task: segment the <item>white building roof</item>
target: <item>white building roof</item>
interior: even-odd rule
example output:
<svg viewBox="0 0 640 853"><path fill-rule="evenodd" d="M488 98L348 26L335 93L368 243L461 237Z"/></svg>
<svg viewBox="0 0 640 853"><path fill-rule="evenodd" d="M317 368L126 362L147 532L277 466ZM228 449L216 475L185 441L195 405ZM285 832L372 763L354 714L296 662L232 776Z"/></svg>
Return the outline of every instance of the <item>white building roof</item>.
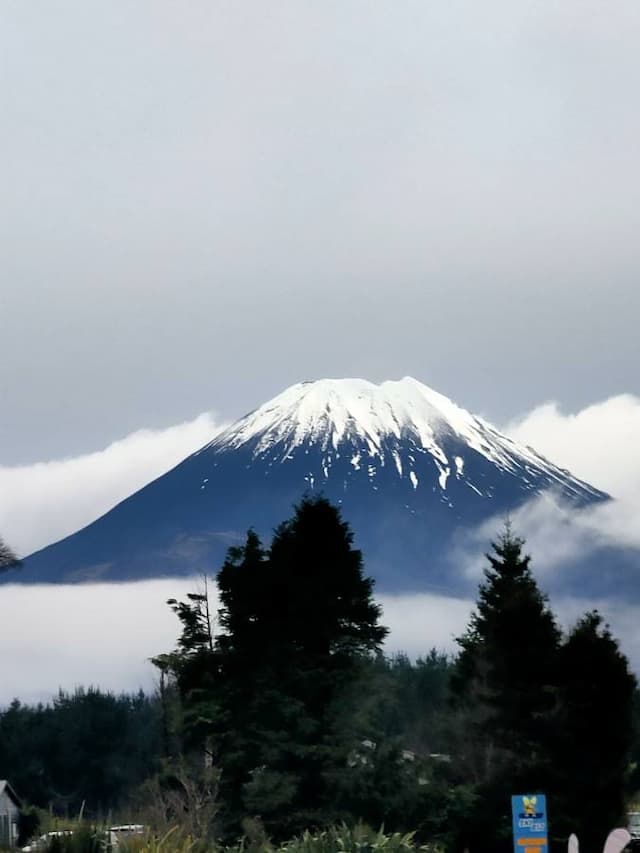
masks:
<svg viewBox="0 0 640 853"><path fill-rule="evenodd" d="M21 803L8 781L0 779L0 795L6 793L8 797L12 800L17 807L21 807Z"/></svg>

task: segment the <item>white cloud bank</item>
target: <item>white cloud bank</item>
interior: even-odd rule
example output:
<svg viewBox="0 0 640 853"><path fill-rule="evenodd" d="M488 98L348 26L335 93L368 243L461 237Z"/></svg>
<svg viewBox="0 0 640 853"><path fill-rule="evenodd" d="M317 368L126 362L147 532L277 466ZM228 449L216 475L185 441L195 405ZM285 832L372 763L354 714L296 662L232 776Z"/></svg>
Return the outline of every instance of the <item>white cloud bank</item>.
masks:
<svg viewBox="0 0 640 853"><path fill-rule="evenodd" d="M196 578L177 578L121 584L54 586L0 585L0 600L3 615L0 630L0 658L3 662L0 683L0 709L16 697L25 702L48 701L61 688L72 691L76 686L96 685L115 692L155 689L155 671L149 661L151 656L174 648L179 631L178 620L166 604L168 597L181 597L199 587ZM473 601L433 595L380 596L383 609L382 623L391 628L386 646L387 652L404 651L413 657L427 653L432 647L449 652L455 649L454 638L464 631L473 606ZM640 640L637 629L640 607L570 599L553 602L562 624L567 627L585 610L599 605L636 668L640 668Z"/></svg>
<svg viewBox="0 0 640 853"><path fill-rule="evenodd" d="M97 685L116 692L154 689L155 671L148 658L174 648L179 631L179 622L165 602L170 597L181 598L200 587L199 579L185 577L121 584L0 586L0 599L3 615L0 631L0 658L3 662L0 684L0 708L16 696L23 701L45 701L55 695L59 689L72 690L77 686ZM453 651L455 636L464 630L473 602L430 595L380 597L383 608L382 622L392 630L386 646L389 652L404 651L414 656L425 654L433 647L447 651ZM212 597L214 609L218 606L215 591Z"/></svg>
<svg viewBox="0 0 640 853"><path fill-rule="evenodd" d="M87 525L134 492L170 469L212 439L221 428L210 413L203 413L193 420L162 430L139 430L99 451L76 457L16 467L0 467L0 534L17 553L24 556Z"/></svg>
<svg viewBox="0 0 640 853"><path fill-rule="evenodd" d="M504 426L504 432L523 444L528 444L557 464L568 469L577 476L620 499L637 499L640 492L640 398L626 393L589 406L574 414L561 412L557 404L552 402L537 407L524 416Z"/></svg>
<svg viewBox="0 0 640 853"><path fill-rule="evenodd" d="M575 414L563 414L555 403L546 403L505 427L504 431L520 442L531 446L557 464L612 495L616 499L575 514L560 506L551 496L544 496L531 502L512 515L516 529L525 536L539 570L548 571L572 559L587 554L598 546L618 546L640 549L640 398L630 395L620 395L587 407ZM498 521L494 519L476 532L476 541L483 541L495 532Z"/></svg>

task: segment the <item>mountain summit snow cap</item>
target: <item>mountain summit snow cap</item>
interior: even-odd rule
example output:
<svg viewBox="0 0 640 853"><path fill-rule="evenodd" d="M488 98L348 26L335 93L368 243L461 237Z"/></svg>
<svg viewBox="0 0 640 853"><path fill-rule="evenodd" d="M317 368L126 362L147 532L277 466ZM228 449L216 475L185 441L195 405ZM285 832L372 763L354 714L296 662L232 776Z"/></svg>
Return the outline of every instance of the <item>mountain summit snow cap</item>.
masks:
<svg viewBox="0 0 640 853"><path fill-rule="evenodd" d="M337 449L340 443L356 438L366 441L372 453L376 452L384 438L392 436L399 438L405 429L421 437L424 446L431 445L435 436L442 431L450 431L471 441L478 431L480 421L442 395L409 376L397 381L387 381L378 385L363 379L326 379L302 382L290 387L232 426L225 434L227 443L237 447L256 438L262 439L260 449L265 450L274 442L286 441L292 448L309 439Z"/></svg>
<svg viewBox="0 0 640 853"><path fill-rule="evenodd" d="M501 471L528 480L529 475L542 474L548 483L555 483L570 491L599 493L558 468L531 449L520 445L505 436L483 419L473 415L443 395L411 377L375 384L358 378L328 379L303 382L293 385L219 434L207 448L213 450L251 448L253 459L268 457L271 463L288 461L301 454L309 454L312 448L322 451L325 476L340 454L352 454L358 465L366 461L384 466L386 460L396 466L399 474L413 472L414 488L419 475L416 469L418 455L430 456L437 469L440 489L445 489L450 475L467 478L464 471L469 451L478 454ZM481 484L469 482L469 486L480 493L484 491Z"/></svg>

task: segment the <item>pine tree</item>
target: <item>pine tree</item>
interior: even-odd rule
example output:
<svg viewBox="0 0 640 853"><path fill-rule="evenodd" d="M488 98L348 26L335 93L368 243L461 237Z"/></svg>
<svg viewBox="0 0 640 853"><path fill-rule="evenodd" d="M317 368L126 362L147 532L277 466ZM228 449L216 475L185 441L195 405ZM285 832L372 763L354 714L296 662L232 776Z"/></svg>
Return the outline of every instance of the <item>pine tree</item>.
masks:
<svg viewBox="0 0 640 853"><path fill-rule="evenodd" d="M579 836L581 851L599 853L610 830L624 820L624 787L629 766L633 735L633 711L636 683L625 657L598 612L586 613L570 633L559 654L561 687L554 769L559 831L564 837L574 832Z"/></svg>
<svg viewBox="0 0 640 853"><path fill-rule="evenodd" d="M493 546L484 582L480 587L477 606L466 633L458 640L461 650L453 681L460 720L460 733L456 757L462 782L474 784L478 809L471 813L465 840L475 852L510 845L509 795L514 792L532 790L544 785L551 762L550 744L552 715L557 699L557 651L561 637L553 616L531 573L529 556L523 554L524 541L514 536L508 524L503 534Z"/></svg>
<svg viewBox="0 0 640 853"><path fill-rule="evenodd" d="M353 536L347 524L342 520L338 509L322 498L305 500L296 508L294 517L276 529L270 550L269 573L271 589L261 618L272 643L279 647L279 655L294 655L300 668L333 672L333 677L344 663L348 669L357 657L377 652L387 632L378 623L380 608L372 599L373 579L364 576L361 552L353 548Z"/></svg>
<svg viewBox="0 0 640 853"><path fill-rule="evenodd" d="M217 647L228 656L235 654L238 660L245 657L252 661L269 649L270 644L263 644L264 637L263 624L265 607L269 605L267 598L271 593L268 587L269 577L266 564L267 555L258 536L253 530L249 529L244 546L229 549L225 562L217 577L221 606L218 616L223 632L217 639Z"/></svg>
<svg viewBox="0 0 640 853"><path fill-rule="evenodd" d="M178 617L182 625L182 631L175 651L154 656L151 661L160 672L159 693L163 716L163 736L165 757L175 759L181 752L203 751L212 714L212 693L217 680L218 670L217 655L214 648L214 628L210 610L209 581L204 574L201 578L201 591L187 594L187 600L181 602L171 597L167 603ZM181 709L176 707L176 699L180 699Z"/></svg>
<svg viewBox="0 0 640 853"><path fill-rule="evenodd" d="M373 581L364 576L361 553L353 547L353 535L337 509L323 499L303 500L292 517L277 528L268 553L251 530L243 546L232 548L217 578L221 604L218 619L221 630L210 647L208 611L200 596L190 596L188 602L169 601L184 626L177 652L155 658L155 664L174 674L181 692L187 744L207 743L222 774L221 792L228 829L236 830L243 815L260 814L271 832L287 834L334 817L336 774L344 769L355 739L364 737L353 691L369 661L379 650L387 630L378 624L380 609L372 597Z"/></svg>
<svg viewBox="0 0 640 853"><path fill-rule="evenodd" d="M336 763L344 767L352 743L345 734L345 696L359 674L361 664L379 649L387 630L379 625L380 608L372 599L373 580L364 577L361 553L353 548L353 535L335 507L322 498L302 501L292 518L277 529L267 558L253 533L242 550L231 552L218 578L222 605L219 618L227 633L218 639L223 685L224 704L230 731L223 749L233 767L237 787L242 787L245 809L260 812L269 826L293 830L307 822L321 822L332 796L326 781Z"/></svg>

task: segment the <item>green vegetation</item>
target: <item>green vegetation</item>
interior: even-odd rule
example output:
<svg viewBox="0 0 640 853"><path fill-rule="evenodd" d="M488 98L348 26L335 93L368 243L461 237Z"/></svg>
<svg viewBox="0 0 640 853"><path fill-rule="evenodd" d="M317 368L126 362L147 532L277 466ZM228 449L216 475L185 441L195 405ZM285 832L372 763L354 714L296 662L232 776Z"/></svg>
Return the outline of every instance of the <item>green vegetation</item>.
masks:
<svg viewBox="0 0 640 853"><path fill-rule="evenodd" d="M382 830L375 831L363 824L341 825L314 832L306 831L286 842L275 846L260 829L250 828L240 841L230 845L224 845L216 842L206 843L186 835L177 826L160 835L149 833L120 840L117 849L123 853L337 853L416 853L420 851L427 853L436 849L427 845L420 845L415 841L413 833L386 833ZM100 853L115 849L107 827L76 821L71 832L52 839L44 850L48 853Z"/></svg>
<svg viewBox="0 0 640 853"><path fill-rule="evenodd" d="M127 842L133 849L157 853L215 851L409 851L426 845L433 849L494 853L511 850L510 794L540 790L549 796L552 847L565 849L568 834L576 831L585 853L600 853L606 833L623 819L625 798L638 787L640 707L635 680L620 649L598 613L586 613L565 636L533 576L522 543L507 527L492 549L475 611L453 659L434 650L416 661L380 653L386 630L350 530L335 507L321 499L302 502L266 548L251 530L243 546L231 549L218 577L220 612L212 614L207 585L183 601L169 600L182 628L175 650L155 657L161 681L157 696L116 697L93 690L61 696L51 705L32 708L15 703L0 716L0 769L33 805L58 813L141 822L152 828L148 837ZM57 853L86 853L70 847Z"/></svg>
<svg viewBox="0 0 640 853"><path fill-rule="evenodd" d="M77 815L85 802L86 813L94 817L107 816L108 812L127 808L132 792L157 770L161 754L161 715L158 699L142 696L114 696L95 689L80 690L72 694L62 693L48 705L26 706L15 700L0 716L0 767L20 795L31 804L65 817Z"/></svg>
<svg viewBox="0 0 640 853"><path fill-rule="evenodd" d="M633 740L632 712L636 682L617 644L596 612L586 614L566 638L562 637L545 597L540 593L522 549L524 543L507 529L494 547L470 625L459 641L461 648L452 680L453 703L463 722L462 737L452 749L460 780L472 781L473 803L458 823L457 846L479 851L511 850L510 794L519 792L544 790L550 798L553 836L562 846L572 831L580 835L582 851L599 853L611 828L624 820L625 786Z"/></svg>

